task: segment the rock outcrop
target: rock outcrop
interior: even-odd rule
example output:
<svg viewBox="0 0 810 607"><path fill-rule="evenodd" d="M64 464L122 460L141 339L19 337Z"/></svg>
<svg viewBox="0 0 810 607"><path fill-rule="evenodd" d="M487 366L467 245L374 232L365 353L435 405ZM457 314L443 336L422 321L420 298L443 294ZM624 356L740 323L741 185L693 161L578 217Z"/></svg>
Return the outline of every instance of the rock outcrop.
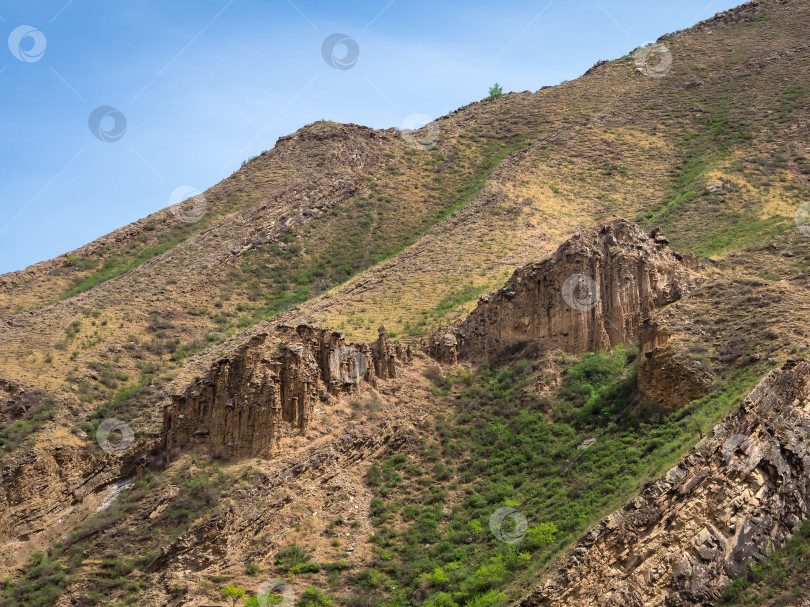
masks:
<svg viewBox="0 0 810 607"><path fill-rule="evenodd" d="M800 361L768 374L752 391L736 411L714 428L713 436L703 440L665 476L649 484L640 496L590 530L542 584L521 601L522 607L540 607L624 605L628 607L657 606L716 605L727 582L742 573L746 563L761 559L768 548L784 542L807 514L810 491L810 451L807 446L810 429L810 363Z"/></svg>
<svg viewBox="0 0 810 607"><path fill-rule="evenodd" d="M76 440L73 444L46 445L35 449L22 449L0 460L0 545L4 546L0 554L0 576L17 575L19 565L34 552L47 549L52 542L62 539L76 525L91 516L100 499L98 493L125 474L124 461L101 457Z"/></svg>
<svg viewBox="0 0 810 607"><path fill-rule="evenodd" d="M598 230L579 233L561 245L550 259L518 268L506 286L493 294L482 296L476 309L464 319L426 339L421 345L430 355L442 362L452 364L458 359L474 359L496 355L511 347L534 340L549 341L569 352L595 351L639 338L643 321L659 308L680 298L697 284L697 258L689 254L680 254L668 249L668 241L658 229L647 235L636 224L623 220L615 220Z"/></svg>
<svg viewBox="0 0 810 607"><path fill-rule="evenodd" d="M364 492L364 475L351 474L352 469L385 453L394 454L407 443L417 439L417 431L409 422L389 420L354 426L332 436L305 454L282 452L273 462L272 473L257 475L255 484L245 488L241 502L235 507L229 507L213 518L198 522L174 540L161 547L158 557L148 566L152 570L171 569L174 574L220 566L226 559L264 563L272 568L277 550L290 543L281 540L296 525L325 524L312 515L313 506L326 520L333 520L338 516L357 516L361 507L359 498ZM310 498L313 485L326 490L319 494L318 501L302 507ZM253 539L257 534L277 538L257 546ZM186 605L208 605L208 602L190 603ZM358 547L357 553L365 549Z"/></svg>
<svg viewBox="0 0 810 607"><path fill-rule="evenodd" d="M709 394L713 388L713 382L717 379L708 369L701 366L699 362L690 360L688 347L683 344L683 335L675 334L654 320L647 324L643 331L641 341L641 355L638 365L638 389L646 397L667 408L676 409L686 406L691 402Z"/></svg>
<svg viewBox="0 0 810 607"><path fill-rule="evenodd" d="M346 344L341 332L307 325L297 327L279 326L272 334L264 333L256 336L230 356L216 362L204 377L192 383L182 394L174 395L164 414L163 447L169 450L197 441L223 447L230 456L269 456L277 447L287 427L304 433L310 424L316 402L328 402L330 397L359 391L364 382L374 386L380 380L397 377L400 366L411 359L410 348L387 342L385 327L380 327L378 340L372 343Z"/></svg>

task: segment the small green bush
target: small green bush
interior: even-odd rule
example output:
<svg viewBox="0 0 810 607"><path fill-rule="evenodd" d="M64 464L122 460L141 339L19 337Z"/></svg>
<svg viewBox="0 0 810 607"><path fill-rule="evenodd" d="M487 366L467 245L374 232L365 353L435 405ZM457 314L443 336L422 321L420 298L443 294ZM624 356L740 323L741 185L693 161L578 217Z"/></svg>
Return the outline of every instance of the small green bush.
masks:
<svg viewBox="0 0 810 607"><path fill-rule="evenodd" d="M489 88L489 94L485 101L491 101L500 97L503 96L503 91L502 86L496 83Z"/></svg>
<svg viewBox="0 0 810 607"><path fill-rule="evenodd" d="M296 607L333 607L333 601L324 593L319 590L311 588L307 588L305 592L295 603Z"/></svg>
<svg viewBox="0 0 810 607"><path fill-rule="evenodd" d="M62 564L52 559L41 552L36 552L30 558L25 567L25 574L16 582L7 582L3 594L3 607L44 607L54 604L64 591L67 584L67 576L64 571Z"/></svg>

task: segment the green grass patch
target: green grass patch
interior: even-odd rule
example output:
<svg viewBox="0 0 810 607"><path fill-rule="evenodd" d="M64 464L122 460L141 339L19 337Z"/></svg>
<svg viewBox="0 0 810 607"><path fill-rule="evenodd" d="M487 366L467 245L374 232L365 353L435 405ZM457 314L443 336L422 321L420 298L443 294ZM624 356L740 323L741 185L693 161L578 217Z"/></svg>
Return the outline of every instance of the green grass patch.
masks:
<svg viewBox="0 0 810 607"><path fill-rule="evenodd" d="M59 297L59 300L64 300L89 290L108 280L116 277L139 266L143 263L165 252L186 239L189 234L185 234L171 237L159 243L144 249L131 258L116 256L107 257L100 268L91 274L78 280L75 284Z"/></svg>
<svg viewBox="0 0 810 607"><path fill-rule="evenodd" d="M405 456L401 453L369 469L367 483L375 493L369 514L376 531L372 538L375 564L372 572L348 580L355 595L369 595L381 605L399 605L421 592L427 605L498 605L512 602L540 576L544 567L595 522L640 492L645 482L665 472L719 420L737 406L757 378L742 375L729 382L722 389L676 412L669 412L639 400L635 387L636 350L618 347L611 353L602 352L571 358L565 369L562 387L553 398L539 398L530 388L539 369L526 359L498 369L483 368L473 375L434 376L436 386L458 412L448 419L439 415L420 445ZM500 508L514 508L526 517L528 532L515 544L500 541L490 528L492 515ZM461 502L449 502L450 493L461 491ZM514 521L505 520L503 530L514 531Z"/></svg>
<svg viewBox="0 0 810 607"><path fill-rule="evenodd" d="M782 547L769 552L763 563L748 563L742 576L729 584L724 590L721 604L737 607L746 607L766 604L779 605L795 604L806 595L806 582L810 573L810 522L805 522L796 532L791 540Z"/></svg>

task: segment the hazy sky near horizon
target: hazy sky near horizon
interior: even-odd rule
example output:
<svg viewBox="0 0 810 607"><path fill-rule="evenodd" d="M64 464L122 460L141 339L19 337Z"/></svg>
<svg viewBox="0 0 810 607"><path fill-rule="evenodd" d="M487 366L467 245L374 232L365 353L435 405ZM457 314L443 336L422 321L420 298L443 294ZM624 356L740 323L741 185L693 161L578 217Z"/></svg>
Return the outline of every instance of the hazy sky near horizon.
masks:
<svg viewBox="0 0 810 607"><path fill-rule="evenodd" d="M304 0L207 0L106 2L101 0L0 1L0 31L9 44L0 45L0 273L17 270L64 253L168 205L173 191L186 186L202 191L234 172L244 160L274 146L278 138L320 118L381 128L400 127L414 113L437 117L484 96L496 80L507 91L534 90L580 76L598 60L620 57L667 32L679 30L739 3L725 0L682 0L670 3L648 0L554 0L501 2L424 0L326 1ZM337 32L352 40L324 57L323 42ZM348 65L334 67L326 60L339 61L347 54Z"/></svg>

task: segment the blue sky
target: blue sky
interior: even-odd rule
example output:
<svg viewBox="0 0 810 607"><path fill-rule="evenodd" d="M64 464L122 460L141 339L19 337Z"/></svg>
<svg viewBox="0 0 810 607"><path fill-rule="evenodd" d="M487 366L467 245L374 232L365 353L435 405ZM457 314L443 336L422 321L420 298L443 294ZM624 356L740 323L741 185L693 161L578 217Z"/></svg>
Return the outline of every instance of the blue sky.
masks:
<svg viewBox="0 0 810 607"><path fill-rule="evenodd" d="M320 118L381 128L398 127L413 113L436 117L486 95L489 86L498 81L506 91L533 90L579 76L598 60L619 57L667 32L683 29L737 3L720 0L639 1L611 0L549 0L502 2L422 0L339 1L291 0L131 0L124 2L93 0L0 1L0 38L9 39L0 49L0 274L64 253L165 206L176 187L190 186L202 191L237 170L243 160L274 146L276 139ZM355 40L360 53L351 69L334 69L321 56L324 39L339 32ZM115 141L104 141L90 132L89 116L99 106L113 107L95 131L122 135ZM337 46L335 56L341 59L347 47Z"/></svg>

